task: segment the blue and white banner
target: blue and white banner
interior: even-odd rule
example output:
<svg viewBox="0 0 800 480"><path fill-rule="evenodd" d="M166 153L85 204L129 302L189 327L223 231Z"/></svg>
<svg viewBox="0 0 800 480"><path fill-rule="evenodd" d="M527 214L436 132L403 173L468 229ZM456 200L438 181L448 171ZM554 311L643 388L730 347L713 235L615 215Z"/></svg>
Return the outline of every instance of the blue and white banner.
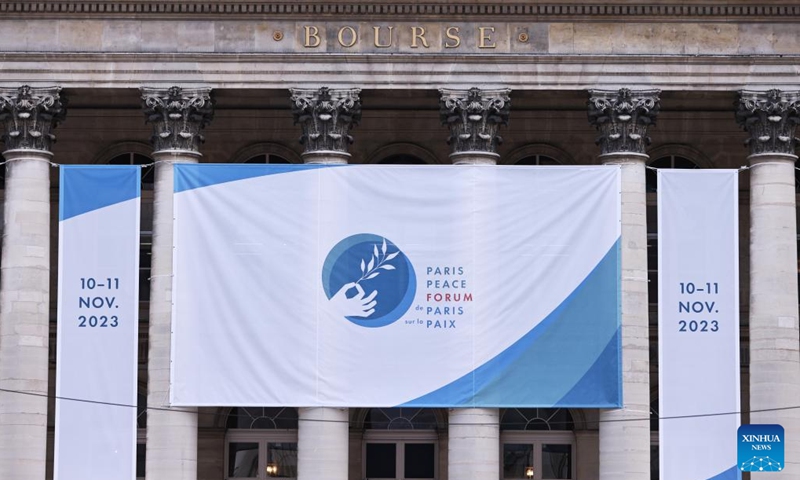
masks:
<svg viewBox="0 0 800 480"><path fill-rule="evenodd" d="M530 406L615 407L620 405L620 172L618 167L546 167L235 165L175 165L175 259L171 401L173 405L316 406Z"/></svg>
<svg viewBox="0 0 800 480"><path fill-rule="evenodd" d="M737 467L737 429L740 423L740 411L738 220L738 171L714 170L658 170L659 350L660 479L665 480L736 480L742 477Z"/></svg>
<svg viewBox="0 0 800 480"><path fill-rule="evenodd" d="M136 462L136 425L138 318L138 289L140 205L140 166L60 166L58 309L54 480L85 480L134 479Z"/></svg>

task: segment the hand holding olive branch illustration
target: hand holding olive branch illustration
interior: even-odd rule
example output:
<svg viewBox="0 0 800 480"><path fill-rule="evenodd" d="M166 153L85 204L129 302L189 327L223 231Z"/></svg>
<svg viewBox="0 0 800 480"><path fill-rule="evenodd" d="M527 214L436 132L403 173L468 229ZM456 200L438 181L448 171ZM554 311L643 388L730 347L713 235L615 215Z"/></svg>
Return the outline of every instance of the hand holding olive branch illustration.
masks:
<svg viewBox="0 0 800 480"><path fill-rule="evenodd" d="M344 284L341 288L330 300L330 304L332 311L343 317L355 317L364 318L368 317L374 313L374 308L377 303L374 299L379 291L375 290L367 296L361 286L354 282ZM347 297L347 292L355 287L357 294L350 298Z"/></svg>
<svg viewBox="0 0 800 480"><path fill-rule="evenodd" d="M362 258L360 265L361 277L354 282L347 283L341 287L339 291L329 299L331 310L344 317L353 317L366 318L374 313L377 302L375 298L379 292L375 290L367 296L360 282L378 277L382 270L395 270L395 267L388 262L395 258L400 253L399 251L387 254L386 240L384 238L380 250L377 244L373 245L373 253L368 263ZM357 291L356 295L348 298L347 292L353 289Z"/></svg>

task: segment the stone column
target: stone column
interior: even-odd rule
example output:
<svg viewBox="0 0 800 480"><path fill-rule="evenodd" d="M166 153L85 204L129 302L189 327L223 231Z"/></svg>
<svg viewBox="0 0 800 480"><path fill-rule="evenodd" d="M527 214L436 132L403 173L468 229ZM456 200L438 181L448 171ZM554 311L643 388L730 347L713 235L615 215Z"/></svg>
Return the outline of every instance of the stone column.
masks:
<svg viewBox="0 0 800 480"><path fill-rule="evenodd" d="M650 480L650 391L647 254L646 195L645 164L649 157L644 152L650 140L647 134L648 127L655 123L660 104L658 90L634 91L622 89L616 91L589 90L588 119L599 131L597 142L601 147L600 161L606 165L620 165L622 170L621 216L621 312L622 376L623 408L601 411L599 431L600 467L600 480Z"/></svg>
<svg viewBox="0 0 800 480"><path fill-rule="evenodd" d="M800 398L800 348L798 325L797 246L795 171L796 128L800 118L800 92L785 92L771 90L767 92L741 91L737 105L736 120L749 133L750 197L750 306L749 323L750 345L750 424L781 424L785 430L785 449L787 462L795 461L800 448L800 409L782 409L797 406ZM800 479L800 473L794 464L779 473L751 473L752 478Z"/></svg>
<svg viewBox="0 0 800 480"><path fill-rule="evenodd" d="M498 132L501 125L507 125L510 111L510 90L484 90L473 88L469 90L440 89L440 115L442 123L448 126L450 131L448 142L452 149L450 159L454 165L495 165L500 157L496 152L496 148L503 141ZM500 478L500 441L499 410L495 408L454 408L449 410L448 475L449 479L468 480L492 480Z"/></svg>
<svg viewBox="0 0 800 480"><path fill-rule="evenodd" d="M0 88L0 122L3 126L4 157L7 162L2 250L2 274L0 278L0 389L25 392L33 395L0 391L0 479L41 480L45 477L47 440L49 315L50 275L50 175L51 145L55 140L52 131L65 116L65 101L61 96L59 87L37 88L23 86L17 89Z"/></svg>
<svg viewBox="0 0 800 480"><path fill-rule="evenodd" d="M204 139L201 132L211 121L213 114L213 101L210 96L210 89L184 89L174 87L167 89L141 88L143 107L147 122L153 125L152 143L154 147L155 172L151 278L150 283L148 376L148 407L156 407L147 411L146 464L146 479L151 480L197 480L197 445L198 437L196 408L181 408L171 409L169 405L173 248L173 163L197 163L200 157L199 148Z"/></svg>
<svg viewBox="0 0 800 480"><path fill-rule="evenodd" d="M300 140L304 147L303 159L306 164L347 164L351 156L347 151L354 138L348 132L360 121L361 115L360 89L331 89L324 87L318 89L290 89L292 112L295 124L301 124L303 133ZM310 407L298 409L298 480L347 480L349 457L349 410L345 408Z"/></svg>

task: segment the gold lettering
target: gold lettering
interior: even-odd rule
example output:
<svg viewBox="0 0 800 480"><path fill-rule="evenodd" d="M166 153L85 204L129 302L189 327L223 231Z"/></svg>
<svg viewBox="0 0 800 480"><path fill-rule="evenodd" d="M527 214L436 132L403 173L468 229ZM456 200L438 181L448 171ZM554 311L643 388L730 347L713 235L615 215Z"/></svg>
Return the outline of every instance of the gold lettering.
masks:
<svg viewBox="0 0 800 480"><path fill-rule="evenodd" d="M445 48L456 48L460 46L461 42L460 38L458 34L460 29L457 27L451 26L446 29L446 35L448 39L456 41L455 43L445 42Z"/></svg>
<svg viewBox="0 0 800 480"><path fill-rule="evenodd" d="M318 27L314 26L304 26L305 35L305 39L304 46L308 48L313 48L318 47L321 43L321 39L319 36L319 31ZM315 43L312 43L312 38L314 39Z"/></svg>
<svg viewBox="0 0 800 480"><path fill-rule="evenodd" d="M490 35L486 33L487 29L490 33L494 33L495 29L494 27L479 27L480 37L479 48L496 48L496 44L492 43L486 43L487 41L492 42Z"/></svg>
<svg viewBox="0 0 800 480"><path fill-rule="evenodd" d="M388 26L389 34L389 39L387 44L380 44L380 26L374 26L374 43L375 47L382 48L387 48L392 46L393 40L393 26Z"/></svg>
<svg viewBox="0 0 800 480"><path fill-rule="evenodd" d="M338 32L338 40L340 45L344 47L351 47L355 45L357 41L357 34L354 28L350 26L345 26L340 28ZM345 44L344 38L344 34L345 30L350 32L350 42Z"/></svg>
<svg viewBox="0 0 800 480"><path fill-rule="evenodd" d="M417 40L419 39L425 48L429 48L429 45L424 37L425 33L425 29L422 27L418 27L414 26L411 27L412 31L412 39L411 48L418 48Z"/></svg>

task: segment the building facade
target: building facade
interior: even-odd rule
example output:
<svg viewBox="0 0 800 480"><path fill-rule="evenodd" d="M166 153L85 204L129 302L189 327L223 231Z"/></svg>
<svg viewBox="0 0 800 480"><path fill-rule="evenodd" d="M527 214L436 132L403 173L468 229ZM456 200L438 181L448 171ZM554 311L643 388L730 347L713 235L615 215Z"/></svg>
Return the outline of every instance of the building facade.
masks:
<svg viewBox="0 0 800 480"><path fill-rule="evenodd" d="M657 232L655 168L741 168L740 213L742 423L779 423L786 428L788 458L800 456L800 337L798 327L795 129L800 119L800 7L788 1L735 2L681 0L649 2L436 2L430 1L178 2L76 1L0 2L0 118L5 162L3 239L0 278L0 479L52 479L56 312L58 181L51 164L143 164L140 307L139 477L149 480L211 480L272 477L343 480L374 478L477 479L526 478L529 465L534 479L641 480L658 478ZM442 409L221 408L173 409L168 406L172 255L172 165L177 162L245 163L454 164L561 165L621 164L623 172L623 408L618 410L570 409ZM800 479L799 471L788 468L774 478Z"/></svg>

